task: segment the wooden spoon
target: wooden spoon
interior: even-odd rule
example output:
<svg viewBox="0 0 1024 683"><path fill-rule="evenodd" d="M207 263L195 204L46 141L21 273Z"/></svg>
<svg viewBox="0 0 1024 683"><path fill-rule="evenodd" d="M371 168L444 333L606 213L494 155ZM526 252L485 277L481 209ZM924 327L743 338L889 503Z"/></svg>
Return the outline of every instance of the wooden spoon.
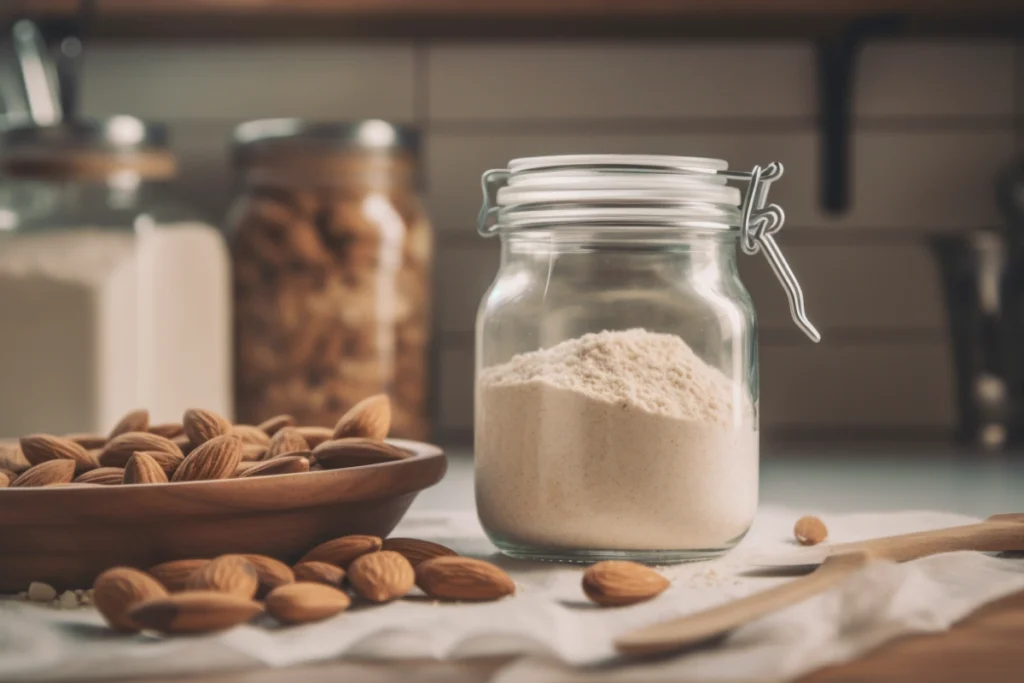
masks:
<svg viewBox="0 0 1024 683"><path fill-rule="evenodd" d="M962 550L995 551L1024 550L1024 514L1005 514L992 516L982 523L834 546L820 567L808 575L768 590L691 615L629 632L615 641L616 650L627 656L642 656L667 653L698 644L724 634L759 617L807 599L838 584L876 559L900 562L940 553Z"/></svg>

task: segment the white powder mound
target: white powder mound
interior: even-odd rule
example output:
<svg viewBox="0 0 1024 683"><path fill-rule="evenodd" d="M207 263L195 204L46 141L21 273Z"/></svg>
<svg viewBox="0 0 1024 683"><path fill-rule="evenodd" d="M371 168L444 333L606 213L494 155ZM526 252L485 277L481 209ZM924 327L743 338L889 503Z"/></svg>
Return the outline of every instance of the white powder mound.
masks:
<svg viewBox="0 0 1024 683"><path fill-rule="evenodd" d="M594 400L621 404L668 417L714 424L727 424L733 421L733 386L723 374L700 359L683 339L675 335L655 333L640 329L605 331L562 342L551 348L516 356L504 364L481 371L480 384L490 386L513 386L535 381L580 393Z"/></svg>
<svg viewBox="0 0 1024 683"><path fill-rule="evenodd" d="M548 349L516 356L507 363L483 369L478 377L475 440L477 509L483 525L500 548L550 557L564 551L664 551L670 556L713 554L729 549L752 524L758 497L758 438L749 399L718 370L704 363L681 338L636 329L584 335Z"/></svg>

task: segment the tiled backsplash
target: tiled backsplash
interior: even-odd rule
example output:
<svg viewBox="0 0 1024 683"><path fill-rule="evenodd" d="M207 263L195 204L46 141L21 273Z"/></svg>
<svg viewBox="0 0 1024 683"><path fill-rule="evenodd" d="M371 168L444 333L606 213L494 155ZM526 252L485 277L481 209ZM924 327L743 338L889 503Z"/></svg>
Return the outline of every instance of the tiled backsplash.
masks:
<svg viewBox="0 0 1024 683"><path fill-rule="evenodd" d="M226 140L233 125L243 119L286 115L338 121L373 116L420 125L424 133L423 163L428 201L439 235L437 311L437 409L440 438L467 438L472 424L472 332L476 306L497 267L497 244L475 236L479 173L519 155L578 152L625 152L704 155L729 159L737 168L776 159L786 164L787 176L773 188L773 199L786 207L788 223L780 239L803 285L810 314L825 336L815 347L792 326L783 292L761 259L744 259L745 279L756 300L762 325L762 424L768 433L861 436L948 434L955 420L949 350L936 270L925 240L928 233L999 225L992 187L994 173L1024 148L1024 49L1009 42L881 42L868 45L861 55L855 85L851 211L836 218L820 210L816 75L813 49L804 43L503 43L452 44L90 45L83 68L84 109L88 114L132 113L170 123L183 165L181 189L214 217L222 216L230 195Z"/></svg>

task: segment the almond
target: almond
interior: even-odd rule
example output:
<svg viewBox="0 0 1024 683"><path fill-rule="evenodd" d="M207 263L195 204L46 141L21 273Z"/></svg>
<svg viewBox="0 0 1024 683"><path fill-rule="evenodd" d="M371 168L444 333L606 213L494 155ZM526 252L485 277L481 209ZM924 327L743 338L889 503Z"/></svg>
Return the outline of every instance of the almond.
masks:
<svg viewBox="0 0 1024 683"><path fill-rule="evenodd" d="M294 576L296 581L321 583L336 587L340 587L345 577L346 573L344 569L335 565L324 562L316 561L309 562L301 562L294 567Z"/></svg>
<svg viewBox="0 0 1024 683"><path fill-rule="evenodd" d="M305 452L311 450L304 437L300 434L298 429L291 427L284 427L277 432L271 439L265 457L268 460L279 456L286 455L297 452Z"/></svg>
<svg viewBox="0 0 1024 683"><path fill-rule="evenodd" d="M515 593L515 585L511 578L499 567L481 560L455 556L444 556L423 561L415 569L417 585L430 597L438 599L473 601L493 600Z"/></svg>
<svg viewBox="0 0 1024 683"><path fill-rule="evenodd" d="M243 555L222 555L212 560L194 572L186 582L186 590L214 590L232 594L247 598L251 598L255 596L259 583L257 571Z"/></svg>
<svg viewBox="0 0 1024 683"><path fill-rule="evenodd" d="M173 439L184 434L184 429L182 423L161 423L163 424L150 425L148 429L149 432L169 439Z"/></svg>
<svg viewBox="0 0 1024 683"><path fill-rule="evenodd" d="M0 468L6 469L16 473L20 473L28 469L31 465L24 456L22 452L19 444L12 443L0 444Z"/></svg>
<svg viewBox="0 0 1024 683"><path fill-rule="evenodd" d="M350 607L351 601L347 594L336 588L319 583L297 582L277 587L266 596L266 607L269 614L283 624L298 624L321 620L335 615Z"/></svg>
<svg viewBox="0 0 1024 683"><path fill-rule="evenodd" d="M191 575L209 563L210 559L184 559L165 562L151 567L147 571L171 592L177 592L185 590L187 582Z"/></svg>
<svg viewBox="0 0 1024 683"><path fill-rule="evenodd" d="M415 571L407 559L397 552L383 550L358 557L349 565L348 580L357 594L369 601L379 603L385 602L405 596L415 583Z"/></svg>
<svg viewBox="0 0 1024 683"><path fill-rule="evenodd" d="M242 442L242 457L243 461L247 461L254 462L263 460L267 452L267 447L265 446L253 444L249 444Z"/></svg>
<svg viewBox="0 0 1024 683"><path fill-rule="evenodd" d="M96 459L82 446L71 440L44 434L36 434L23 437L19 440L22 452L30 464L37 465L48 460L59 459L66 459L74 462L76 473L81 473L97 467Z"/></svg>
<svg viewBox="0 0 1024 683"><path fill-rule="evenodd" d="M248 461L242 460L238 465L235 472L234 477L236 478L240 477L248 470L263 463L256 461Z"/></svg>
<svg viewBox="0 0 1024 683"><path fill-rule="evenodd" d="M200 409L190 409L185 412L183 418L184 431L194 448L214 438L227 434L231 431L231 424L226 419L214 412Z"/></svg>
<svg viewBox="0 0 1024 683"><path fill-rule="evenodd" d="M603 606L620 606L629 605L652 599L666 590L670 584L668 579L650 567L630 561L603 561L590 566L584 573L582 581L583 590L591 601Z"/></svg>
<svg viewBox="0 0 1024 683"><path fill-rule="evenodd" d="M293 427L297 424L295 418L290 415L278 415L261 422L257 427L264 431L267 435L272 437L284 427Z"/></svg>
<svg viewBox="0 0 1024 683"><path fill-rule="evenodd" d="M73 480L75 469L74 461L66 459L56 459L42 462L29 468L19 475L15 481L10 484L10 488L19 487L38 487L69 483Z"/></svg>
<svg viewBox="0 0 1024 683"><path fill-rule="evenodd" d="M318 545L301 558L300 562L319 561L330 563L346 569L352 561L362 555L380 550L382 546L382 540L378 537L366 535L349 535L334 539Z"/></svg>
<svg viewBox="0 0 1024 683"><path fill-rule="evenodd" d="M124 467L131 456L137 451L161 451L167 453L171 456L179 456L184 457L180 448L172 441L164 437L146 432L128 432L111 439L103 448L98 458L100 465L108 467Z"/></svg>
<svg viewBox="0 0 1024 683"><path fill-rule="evenodd" d="M105 435L85 433L71 433L62 437L78 444L87 450L100 449L105 445L108 439Z"/></svg>
<svg viewBox="0 0 1024 683"><path fill-rule="evenodd" d="M398 461L411 456L408 452L384 442L372 440L367 438L344 438L327 441L313 449L313 458L325 469L336 469Z"/></svg>
<svg viewBox="0 0 1024 683"><path fill-rule="evenodd" d="M10 472L6 470L0 470L0 488L6 488L10 485L14 478Z"/></svg>
<svg viewBox="0 0 1024 683"><path fill-rule="evenodd" d="M170 634L179 633L201 633L222 630L247 622L262 612L263 608L258 602L236 595L214 591L188 591L141 602L129 611L128 618L143 628Z"/></svg>
<svg viewBox="0 0 1024 683"><path fill-rule="evenodd" d="M456 552L440 544L411 538L396 538L383 539L382 549L398 552L402 555L415 567L422 562L436 557L451 556L458 556Z"/></svg>
<svg viewBox="0 0 1024 683"><path fill-rule="evenodd" d="M257 596L263 596L279 586L292 583L296 580L291 568L277 559L263 555L253 554L242 555L256 571L258 582Z"/></svg>
<svg viewBox="0 0 1024 683"><path fill-rule="evenodd" d="M123 482L124 472L124 468L114 467L99 467L99 468L86 472L78 476L73 482L77 484L114 485L119 485Z"/></svg>
<svg viewBox="0 0 1024 683"><path fill-rule="evenodd" d="M229 433L236 435L242 440L243 444L258 445L266 448L270 442L270 437L263 431L257 427L249 425L234 425Z"/></svg>
<svg viewBox="0 0 1024 683"><path fill-rule="evenodd" d="M250 477L308 472L310 467L308 458L298 455L280 456L279 457L266 461L254 463L254 466L246 469L241 473L236 476L240 477Z"/></svg>
<svg viewBox="0 0 1024 683"><path fill-rule="evenodd" d="M797 520L794 527L794 535L797 541L802 545L815 545L824 541L828 535L828 531L824 522L817 517L813 516L804 516Z"/></svg>
<svg viewBox="0 0 1024 683"><path fill-rule="evenodd" d="M143 453L153 459L161 468L165 472L166 477L170 478L183 461L185 457L180 453L171 453L164 451L138 451L135 453Z"/></svg>
<svg viewBox="0 0 1024 683"><path fill-rule="evenodd" d="M313 449L318 445L333 438L333 431L329 428L314 426L295 427L299 435L303 437L307 444L307 449Z"/></svg>
<svg viewBox="0 0 1024 683"><path fill-rule="evenodd" d="M332 437L338 439L355 437L382 440L387 437L391 424L391 405L389 397L385 394L378 394L362 400L345 413L335 426Z"/></svg>
<svg viewBox="0 0 1024 683"><path fill-rule="evenodd" d="M242 448L241 443L237 437L229 435L222 435L205 442L189 454L175 472L171 480L175 482L220 479L232 477L242 457Z"/></svg>
<svg viewBox="0 0 1024 683"><path fill-rule="evenodd" d="M188 455L194 448L187 435L182 434L171 439L174 444L178 447L183 455Z"/></svg>
<svg viewBox="0 0 1024 683"><path fill-rule="evenodd" d="M140 626L128 617L128 613L132 607L143 601L167 596L167 590L153 577L137 569L126 567L116 567L105 571L96 578L93 585L93 603L111 627L120 631L132 632L140 630Z"/></svg>
<svg viewBox="0 0 1024 683"><path fill-rule="evenodd" d="M141 451L135 453L128 461L124 469L123 478L123 484L139 484L168 483L168 478L162 466L151 456L145 452Z"/></svg>
<svg viewBox="0 0 1024 683"><path fill-rule="evenodd" d="M110 440L123 433L133 432L145 432L149 429L150 421L150 416L148 410L144 409L137 409L128 413L121 418L112 429L109 435Z"/></svg>

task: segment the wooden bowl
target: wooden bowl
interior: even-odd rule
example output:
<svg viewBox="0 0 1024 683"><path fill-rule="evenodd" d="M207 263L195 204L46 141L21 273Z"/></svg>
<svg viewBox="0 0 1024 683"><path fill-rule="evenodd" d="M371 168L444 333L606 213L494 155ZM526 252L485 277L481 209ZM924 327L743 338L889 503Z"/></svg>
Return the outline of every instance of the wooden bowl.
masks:
<svg viewBox="0 0 1024 683"><path fill-rule="evenodd" d="M404 515L419 491L440 481L447 468L442 449L424 443L393 439L388 441L414 454L405 460L340 469L237 479L79 488L59 487L0 489L0 594L26 590L30 581L43 581L60 589L89 587L98 574L109 567L123 565L145 568L167 560L211 557L225 553L260 553L291 563L320 542L348 534L387 535Z"/></svg>

